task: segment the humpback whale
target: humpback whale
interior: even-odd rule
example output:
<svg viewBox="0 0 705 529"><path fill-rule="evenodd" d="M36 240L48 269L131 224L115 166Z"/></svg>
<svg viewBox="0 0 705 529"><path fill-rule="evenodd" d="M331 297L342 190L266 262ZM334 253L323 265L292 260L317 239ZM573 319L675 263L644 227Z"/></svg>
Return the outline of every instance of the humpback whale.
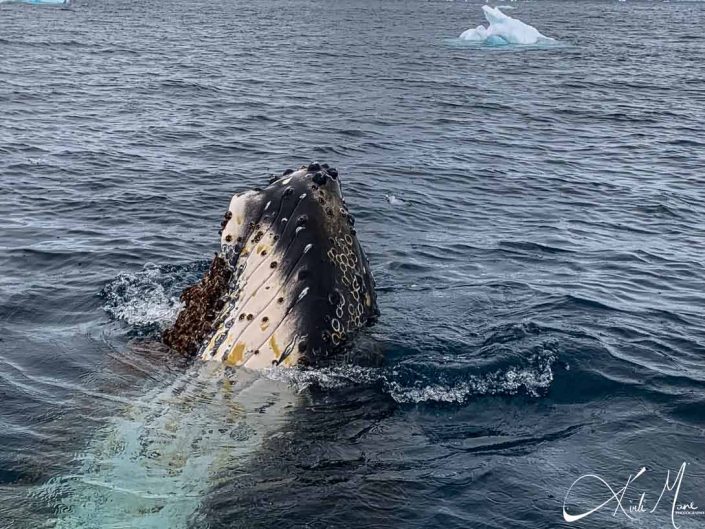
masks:
<svg viewBox="0 0 705 529"><path fill-rule="evenodd" d="M161 339L173 350L204 362L191 362L182 373L166 373L163 380L147 386L144 394L134 399L91 436L82 456L69 474L54 478L34 492L55 508L54 526L58 529L82 529L112 527L188 529L204 516L202 501L219 481L224 470L241 464L260 449L264 441L287 424L292 409L305 397L265 367L319 364L348 348L354 335L379 317L373 279L368 260L357 238L353 218L344 202L338 172L324 164L313 163L272 178L266 187L235 194L221 223L220 248L202 279L182 292L183 307L172 327L164 332Z"/></svg>
<svg viewBox="0 0 705 529"><path fill-rule="evenodd" d="M272 178L266 187L235 194L221 223L220 248L203 278L181 294L183 306L173 325L161 337L168 347L190 358L202 358L204 362L189 362L184 371L166 372L163 379L146 382L143 394L129 400L90 437L71 471L53 478L33 493L50 504L57 515L51 521L57 529L82 529L111 527L188 529L207 516L202 503L226 469L242 464L261 449L265 440L284 428L304 396L293 388L279 370L263 369L271 366L318 365L346 350L357 332L376 321L379 314L370 266L356 235L353 218L344 202L337 170L324 165L313 163Z"/></svg>
<svg viewBox="0 0 705 529"><path fill-rule="evenodd" d="M163 333L163 342L179 353L258 370L268 367L317 364L346 347L351 339L361 328L374 324L379 315L376 299L374 281L367 258L357 238L354 222L342 195L340 179L336 168L314 162L271 178L267 187L234 194L221 225L221 246L203 280L182 292L181 299L184 305L173 326Z"/></svg>

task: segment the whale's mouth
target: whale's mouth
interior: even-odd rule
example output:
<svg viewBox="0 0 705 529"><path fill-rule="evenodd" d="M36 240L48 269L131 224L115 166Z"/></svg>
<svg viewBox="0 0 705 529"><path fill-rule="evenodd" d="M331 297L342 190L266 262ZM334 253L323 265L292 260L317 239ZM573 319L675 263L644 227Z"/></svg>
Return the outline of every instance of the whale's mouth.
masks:
<svg viewBox="0 0 705 529"><path fill-rule="evenodd" d="M164 343L178 352L232 365L259 369L281 365L311 364L342 349L358 330L375 322L378 314L373 278L365 255L357 239L354 221L343 198L337 170L324 164L312 163L295 171L287 169L281 177L271 179L267 188L248 191L234 196L221 224L221 248L202 280L182 293L181 297L184 307L173 326L163 333Z"/></svg>

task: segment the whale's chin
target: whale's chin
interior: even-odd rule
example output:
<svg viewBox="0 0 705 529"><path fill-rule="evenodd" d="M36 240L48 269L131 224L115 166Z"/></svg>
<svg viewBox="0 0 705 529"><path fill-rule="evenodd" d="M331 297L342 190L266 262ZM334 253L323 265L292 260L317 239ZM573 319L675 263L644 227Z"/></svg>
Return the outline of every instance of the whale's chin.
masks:
<svg viewBox="0 0 705 529"><path fill-rule="evenodd" d="M184 307L173 326L163 334L164 343L178 352L231 365L259 369L277 365L313 364L345 348L360 329L375 322L379 314L372 275L368 261L357 238L354 221L343 199L337 170L313 162L295 171L287 170L281 177L272 179L267 187L236 194L232 199L221 226L221 248L202 280L181 294Z"/></svg>

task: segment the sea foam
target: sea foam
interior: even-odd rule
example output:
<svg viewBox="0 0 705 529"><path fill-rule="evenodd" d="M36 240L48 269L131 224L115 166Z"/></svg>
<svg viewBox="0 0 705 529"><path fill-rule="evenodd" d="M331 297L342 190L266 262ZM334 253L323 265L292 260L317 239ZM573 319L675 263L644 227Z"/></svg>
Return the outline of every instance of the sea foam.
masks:
<svg viewBox="0 0 705 529"><path fill-rule="evenodd" d="M500 9L484 5L482 8L489 25L486 27L482 25L467 30L458 37L462 40L481 43L494 46L512 44L526 45L542 43L554 42L554 39L545 36L532 26L506 15Z"/></svg>
<svg viewBox="0 0 705 529"><path fill-rule="evenodd" d="M106 300L104 310L117 320L122 320L131 325L146 325L155 324L162 329L173 322L182 306L176 294L167 291L165 281L166 274L164 269L152 264L146 264L144 269L136 273L122 273L113 281L105 287L102 293Z"/></svg>
<svg viewBox="0 0 705 529"><path fill-rule="evenodd" d="M276 367L264 371L264 377L280 382L286 382L297 394L311 387L332 389L350 386L375 386L400 404L441 403L464 404L476 397L499 395L510 396L522 394L531 397L540 397L548 390L554 379L553 366L557 359L556 353L549 347L535 351L518 364L504 366L492 371L453 376L451 371L428 376L415 372L414 367L399 365L387 368L382 368L347 365L330 367L293 369Z"/></svg>

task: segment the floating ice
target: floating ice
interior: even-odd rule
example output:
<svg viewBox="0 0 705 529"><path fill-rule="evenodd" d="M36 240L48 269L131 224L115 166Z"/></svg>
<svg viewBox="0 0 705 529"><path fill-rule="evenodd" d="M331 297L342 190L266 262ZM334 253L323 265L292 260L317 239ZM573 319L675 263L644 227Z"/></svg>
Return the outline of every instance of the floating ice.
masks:
<svg viewBox="0 0 705 529"><path fill-rule="evenodd" d="M393 194L387 194L386 193L385 198L390 205L395 206L405 205L405 202L397 197Z"/></svg>
<svg viewBox="0 0 705 529"><path fill-rule="evenodd" d="M459 38L466 41L479 42L492 46L511 44L518 44L525 45L549 42L554 41L554 39L544 36L534 27L506 15L498 8L493 8L485 4L482 8L485 16L489 24L487 27L481 25L467 30L461 34Z"/></svg>
<svg viewBox="0 0 705 529"><path fill-rule="evenodd" d="M3 3L18 3L31 4L54 5L69 5L69 0L0 0L0 4Z"/></svg>

